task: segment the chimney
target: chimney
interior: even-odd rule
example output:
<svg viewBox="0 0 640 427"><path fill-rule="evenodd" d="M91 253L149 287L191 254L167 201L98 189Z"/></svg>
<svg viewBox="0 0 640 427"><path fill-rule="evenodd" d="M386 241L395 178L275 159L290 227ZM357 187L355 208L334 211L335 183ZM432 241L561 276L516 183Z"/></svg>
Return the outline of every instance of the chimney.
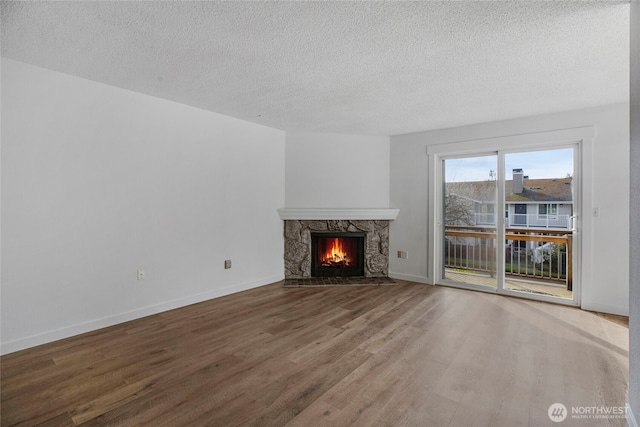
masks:
<svg viewBox="0 0 640 427"><path fill-rule="evenodd" d="M513 169L513 173L512 192L515 194L522 194L524 189L523 184L523 170L521 169Z"/></svg>

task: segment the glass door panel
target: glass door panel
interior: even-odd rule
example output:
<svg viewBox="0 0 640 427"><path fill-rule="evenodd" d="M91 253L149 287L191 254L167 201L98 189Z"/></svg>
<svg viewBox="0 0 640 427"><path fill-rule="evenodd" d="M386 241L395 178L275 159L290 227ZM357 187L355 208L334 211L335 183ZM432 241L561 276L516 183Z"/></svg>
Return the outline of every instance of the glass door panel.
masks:
<svg viewBox="0 0 640 427"><path fill-rule="evenodd" d="M505 242L504 289L521 293L550 296L569 300L573 299L572 280L572 246L573 241L572 218L574 214L574 148L558 149L505 154Z"/></svg>
<svg viewBox="0 0 640 427"><path fill-rule="evenodd" d="M502 267L497 263L496 228L497 213L503 210L497 208L497 174L498 166L497 155L444 159L443 164L444 189L443 194L443 265L442 276L445 280L475 287L497 289L497 270Z"/></svg>

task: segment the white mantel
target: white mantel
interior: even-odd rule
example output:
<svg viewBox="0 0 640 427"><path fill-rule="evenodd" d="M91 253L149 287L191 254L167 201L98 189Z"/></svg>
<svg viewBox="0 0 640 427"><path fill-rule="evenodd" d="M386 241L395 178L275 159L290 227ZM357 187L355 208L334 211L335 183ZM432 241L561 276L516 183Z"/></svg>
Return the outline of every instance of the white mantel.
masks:
<svg viewBox="0 0 640 427"><path fill-rule="evenodd" d="M399 209L376 208L364 209L347 209L341 208L337 209L299 208L281 208L277 210L279 215L282 220L395 220L399 212Z"/></svg>

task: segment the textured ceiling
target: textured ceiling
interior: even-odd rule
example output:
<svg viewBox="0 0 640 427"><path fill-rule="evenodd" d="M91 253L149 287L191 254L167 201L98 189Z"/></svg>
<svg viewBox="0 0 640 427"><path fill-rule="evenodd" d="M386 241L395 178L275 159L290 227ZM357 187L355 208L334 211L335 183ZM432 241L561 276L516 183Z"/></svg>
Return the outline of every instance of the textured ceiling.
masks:
<svg viewBox="0 0 640 427"><path fill-rule="evenodd" d="M2 53L5 57L285 130L389 135L518 117L629 100L629 4L625 2L518 2L105 2L2 2Z"/></svg>

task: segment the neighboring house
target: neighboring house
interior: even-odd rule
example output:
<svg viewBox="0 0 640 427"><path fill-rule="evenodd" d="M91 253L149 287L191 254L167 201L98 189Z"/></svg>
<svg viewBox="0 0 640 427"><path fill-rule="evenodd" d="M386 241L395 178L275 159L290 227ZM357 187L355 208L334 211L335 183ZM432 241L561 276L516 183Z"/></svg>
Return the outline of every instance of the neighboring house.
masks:
<svg viewBox="0 0 640 427"><path fill-rule="evenodd" d="M572 184L572 178L530 179L524 175L522 169L513 169L513 180L505 181L505 195L506 203L504 208L505 222L506 227L519 228L547 228L568 229L573 211ZM446 184L446 224L451 225L496 225L496 186L495 181L478 181L476 182L451 182Z"/></svg>

